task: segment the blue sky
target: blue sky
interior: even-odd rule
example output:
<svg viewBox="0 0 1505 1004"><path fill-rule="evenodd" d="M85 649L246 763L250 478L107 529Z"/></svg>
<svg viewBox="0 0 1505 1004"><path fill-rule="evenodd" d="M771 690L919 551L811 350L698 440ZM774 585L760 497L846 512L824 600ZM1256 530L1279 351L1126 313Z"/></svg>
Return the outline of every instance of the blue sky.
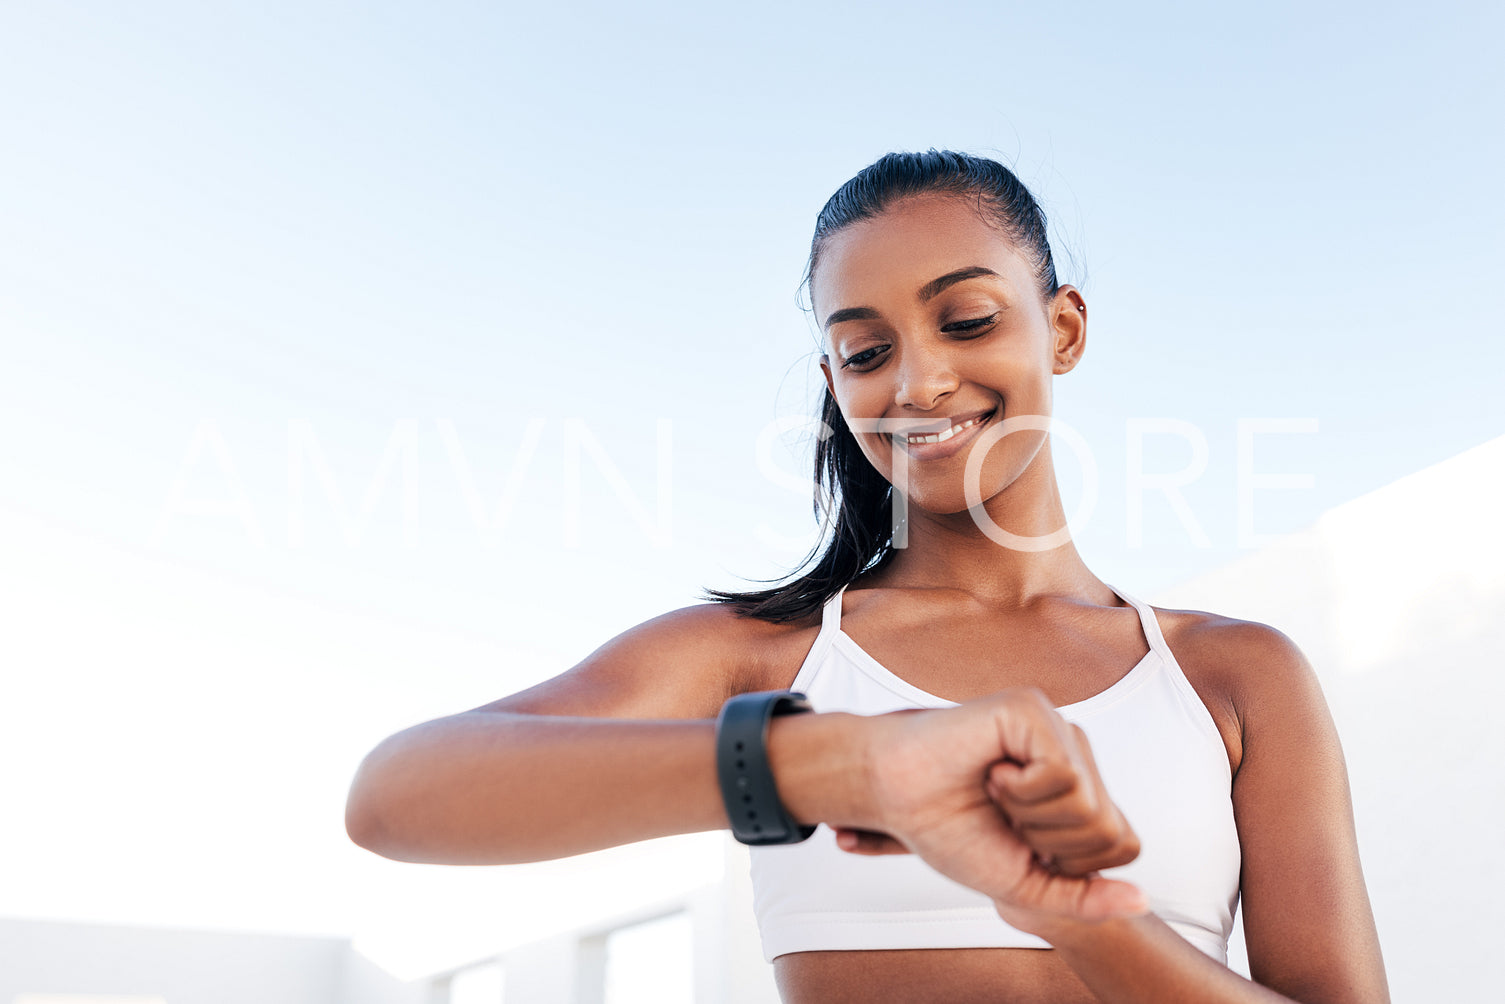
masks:
<svg viewBox="0 0 1505 1004"><path fill-rule="evenodd" d="M567 666L613 634L697 594L790 568L812 523L799 436L775 437L761 466L757 443L777 418L809 416L819 388L814 332L795 299L815 212L841 182L889 149L954 148L1009 162L1047 208L1061 277L1082 287L1092 310L1085 361L1057 384L1057 415L1090 443L1100 483L1095 509L1075 534L1085 561L1111 583L1142 596L1237 557L1238 422L1295 418L1316 431L1259 436L1254 471L1310 477L1309 486L1258 490L1256 531L1291 534L1338 504L1505 432L1502 338L1490 309L1501 268L1499 70L1481 49L1500 36L1499 8L1482 5L953 5L935 13L912 4L608 5L13 2L0 7L0 424L0 509L27 552L0 572L14 597L30 594L39 571L118 569L118 591L55 589L85 637L120 601L168 633L186 581L233 605L204 613L229 626L252 594L331 615L305 635L335 639L339 617L372 618L475 643L455 665L390 654L378 668L302 657L305 685L348 719L335 742L312 713L284 731L326 779L286 821L337 843L321 814L367 744L406 722L483 702ZM1200 547L1162 494L1144 495L1141 547L1128 543L1126 436L1133 419L1173 419L1206 437L1207 470L1182 491L1210 546ZM73 696L119 677L91 657L121 649L110 633L63 658L21 624L6 664L33 677L28 736L51 742ZM206 666L159 664L144 631L118 698L160 733L247 683ZM79 879L69 896L19 898L20 910L115 916ZM1193 454L1188 440L1162 434L1145 439L1144 471L1179 471ZM466 498L494 508L520 455L512 514L489 545ZM346 543L322 471L353 515L374 484L355 547ZM200 700L169 707L144 699L171 680L195 680ZM343 914L302 904L285 922L340 928ZM247 752L199 731L209 761L244 764ZM166 918L209 917L188 894L162 908ZM1070 512L1083 478L1058 451ZM395 430L401 445L384 485L376 475ZM235 504L193 516L183 499ZM244 644L276 646L278 621ZM177 586L139 586L148 566ZM256 735L230 704L230 733Z"/></svg>

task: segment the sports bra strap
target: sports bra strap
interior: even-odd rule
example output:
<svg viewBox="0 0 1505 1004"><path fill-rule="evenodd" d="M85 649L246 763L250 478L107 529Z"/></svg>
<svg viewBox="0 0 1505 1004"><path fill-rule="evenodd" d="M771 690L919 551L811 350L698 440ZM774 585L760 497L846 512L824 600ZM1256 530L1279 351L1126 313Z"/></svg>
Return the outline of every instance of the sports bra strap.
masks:
<svg viewBox="0 0 1505 1004"><path fill-rule="evenodd" d="M1110 584L1104 583L1117 595L1135 609L1139 616L1144 634L1150 649L1168 663L1174 663L1174 657L1170 652L1159 626L1158 619L1149 605L1136 598L1125 593Z"/></svg>
<svg viewBox="0 0 1505 1004"><path fill-rule="evenodd" d="M842 599L846 588L844 585L838 592L827 600L823 608L822 626L821 634L834 633L840 629Z"/></svg>

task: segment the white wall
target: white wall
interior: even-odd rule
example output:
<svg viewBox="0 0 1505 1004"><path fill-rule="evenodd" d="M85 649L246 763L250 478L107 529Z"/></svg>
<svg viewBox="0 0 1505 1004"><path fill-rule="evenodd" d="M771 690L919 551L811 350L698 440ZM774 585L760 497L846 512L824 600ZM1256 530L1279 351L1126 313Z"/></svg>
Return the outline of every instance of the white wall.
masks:
<svg viewBox="0 0 1505 1004"><path fill-rule="evenodd" d="M404 984L381 971L351 949L347 939L170 929L26 919L0 919L0 1004L10 1004L19 996L32 994L129 995L160 998L168 1004L430 1004L420 983Z"/></svg>
<svg viewBox="0 0 1505 1004"><path fill-rule="evenodd" d="M1151 598L1155 606L1207 610L1274 625L1298 643L1316 667L1338 726L1351 779L1361 853L1395 1001L1461 1004L1499 1000L1495 958L1505 934L1498 897L1505 891L1505 862L1500 853L1505 824L1505 732L1498 723L1505 700L1505 530L1500 518L1505 491L1504 436L1326 512L1299 546L1261 552Z"/></svg>

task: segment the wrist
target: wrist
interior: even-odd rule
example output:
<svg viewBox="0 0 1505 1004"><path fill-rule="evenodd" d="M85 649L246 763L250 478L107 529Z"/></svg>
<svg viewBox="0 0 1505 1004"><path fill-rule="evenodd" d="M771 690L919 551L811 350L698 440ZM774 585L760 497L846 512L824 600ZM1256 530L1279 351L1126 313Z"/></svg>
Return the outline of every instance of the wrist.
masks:
<svg viewBox="0 0 1505 1004"><path fill-rule="evenodd" d="M1111 935L1135 918L1123 917L1089 921L1078 918L1023 909L995 900L994 905L1001 917L1011 926L1042 938L1054 948L1066 954L1078 951L1106 935Z"/></svg>
<svg viewBox="0 0 1505 1004"><path fill-rule="evenodd" d="M867 718L843 712L786 716L770 722L767 744L768 762L786 811L801 824L868 829L879 829L877 808L873 795L865 743Z"/></svg>

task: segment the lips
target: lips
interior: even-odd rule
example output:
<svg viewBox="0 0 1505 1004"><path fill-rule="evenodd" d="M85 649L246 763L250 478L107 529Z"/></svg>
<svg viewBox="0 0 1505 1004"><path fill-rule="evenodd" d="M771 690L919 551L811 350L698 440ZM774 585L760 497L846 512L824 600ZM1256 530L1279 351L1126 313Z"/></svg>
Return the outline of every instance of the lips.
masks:
<svg viewBox="0 0 1505 1004"><path fill-rule="evenodd" d="M956 453L996 416L997 408L951 418L951 425L938 432L919 432L907 435L900 433L890 434L889 439L902 443L906 452L914 459L939 459ZM937 420L931 420L927 425L933 427Z"/></svg>

